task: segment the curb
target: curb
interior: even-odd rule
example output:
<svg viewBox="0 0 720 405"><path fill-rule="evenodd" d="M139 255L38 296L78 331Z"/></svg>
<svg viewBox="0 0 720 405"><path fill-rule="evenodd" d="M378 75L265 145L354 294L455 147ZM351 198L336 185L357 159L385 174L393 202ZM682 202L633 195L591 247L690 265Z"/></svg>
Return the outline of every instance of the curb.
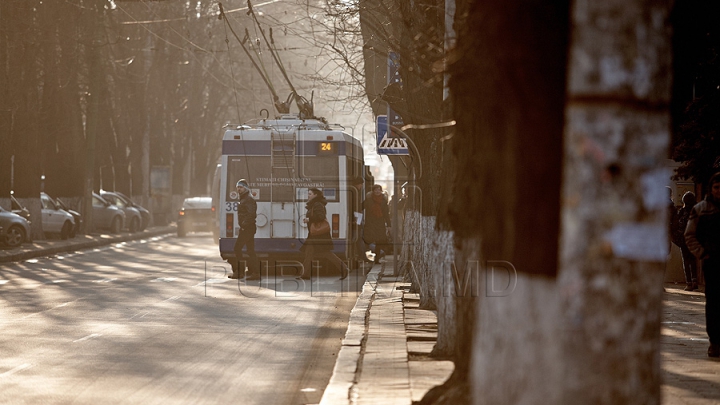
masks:
<svg viewBox="0 0 720 405"><path fill-rule="evenodd" d="M80 236L88 240L70 240L43 242L40 243L56 244L56 246L23 246L12 250L22 250L17 252L0 250L0 263L18 262L38 257L58 254L81 250L123 242L171 233L175 232L176 228L173 226L167 226L163 227L153 227L140 232L115 235L102 234L88 235Z"/></svg>
<svg viewBox="0 0 720 405"><path fill-rule="evenodd" d="M340 349L332 375L320 401L319 405L334 405L346 403L350 403L350 392L356 381L356 375L361 358L364 340L366 339L371 303L374 298L377 281L382 270L383 266L375 266L368 274L361 293L357 300L355 305L351 312L347 330Z"/></svg>

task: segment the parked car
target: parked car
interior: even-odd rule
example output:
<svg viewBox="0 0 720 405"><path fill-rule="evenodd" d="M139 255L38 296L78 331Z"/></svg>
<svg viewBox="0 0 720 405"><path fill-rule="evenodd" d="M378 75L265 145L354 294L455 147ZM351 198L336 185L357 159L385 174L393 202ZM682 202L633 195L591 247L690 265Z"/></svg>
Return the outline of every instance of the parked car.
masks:
<svg viewBox="0 0 720 405"><path fill-rule="evenodd" d="M30 213L28 209L20 204L18 200L15 198L13 194L10 195L11 203L11 212L12 212L23 217L24 218L29 222L31 221L30 217Z"/></svg>
<svg viewBox="0 0 720 405"><path fill-rule="evenodd" d="M12 212L0 207L0 227L5 230L0 236L0 243L3 243L10 247L16 247L20 245L24 242L31 242L31 237L30 224L25 218Z"/></svg>
<svg viewBox="0 0 720 405"><path fill-rule="evenodd" d="M125 200L114 193L101 191L102 198L119 208L125 213L125 227L132 233L139 231L141 229L142 221L142 217L140 211L128 204Z"/></svg>
<svg viewBox="0 0 720 405"><path fill-rule="evenodd" d="M46 233L55 234L59 234L61 239L67 239L70 237L74 237L75 223L74 217L69 213L58 207L52 199L46 194L41 191L41 216L43 231Z"/></svg>
<svg viewBox="0 0 720 405"><path fill-rule="evenodd" d="M134 208L141 212L140 213L142 217L142 221L141 230L146 229L149 225L151 217L150 211L136 203L123 193L115 191L114 193L125 200L129 204Z"/></svg>
<svg viewBox="0 0 720 405"><path fill-rule="evenodd" d="M143 231L150 225L150 211L140 205L136 203L124 194L118 191L107 191L106 194L114 195L125 202L128 205L134 208L140 212L140 217L142 217L142 221L140 224L140 230Z"/></svg>
<svg viewBox="0 0 720 405"><path fill-rule="evenodd" d="M149 225L151 217L149 210L143 207L136 203L132 200L126 195L120 192L116 191L115 190L114 194L116 194L121 198L125 200L127 204L131 205L134 208L141 212L140 213L142 218L142 222L140 230L145 230Z"/></svg>
<svg viewBox="0 0 720 405"><path fill-rule="evenodd" d="M93 220L95 227L109 229L111 233L120 233L124 227L125 221L125 215L124 211L107 201L98 194L93 192L92 204L93 208Z"/></svg>
<svg viewBox="0 0 720 405"><path fill-rule="evenodd" d="M74 217L75 225L70 237L72 238L75 237L80 230L82 226L82 215L78 212L74 210L68 208L68 207L63 201L58 198L54 198L56 199L51 199L54 201L55 205L69 213Z"/></svg>
<svg viewBox="0 0 720 405"><path fill-rule="evenodd" d="M212 232L216 229L215 218L215 208L212 204L212 197L192 197L185 199L179 213L177 221L177 236L183 237L190 232Z"/></svg>

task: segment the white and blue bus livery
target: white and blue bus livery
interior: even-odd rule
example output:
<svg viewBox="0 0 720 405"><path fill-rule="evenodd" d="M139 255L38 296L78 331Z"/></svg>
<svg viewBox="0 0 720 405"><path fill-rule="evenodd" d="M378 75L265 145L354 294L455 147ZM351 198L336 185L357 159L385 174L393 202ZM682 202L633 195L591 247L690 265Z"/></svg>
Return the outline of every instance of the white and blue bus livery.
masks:
<svg viewBox="0 0 720 405"><path fill-rule="evenodd" d="M327 200L327 218L330 224L335 253L342 259L355 257L357 227L353 226L362 196L362 190L354 187L362 184L364 166L361 142L346 133L332 128L321 119L301 119L293 115L284 115L274 119L263 119L254 124L225 127L220 168L219 211L219 248L221 257L232 265L237 265L233 248L238 233L236 181L245 178L257 203L255 249L259 259L274 263L274 259L300 259L299 249L307 236L307 225L303 222L308 189L314 187L322 190Z"/></svg>

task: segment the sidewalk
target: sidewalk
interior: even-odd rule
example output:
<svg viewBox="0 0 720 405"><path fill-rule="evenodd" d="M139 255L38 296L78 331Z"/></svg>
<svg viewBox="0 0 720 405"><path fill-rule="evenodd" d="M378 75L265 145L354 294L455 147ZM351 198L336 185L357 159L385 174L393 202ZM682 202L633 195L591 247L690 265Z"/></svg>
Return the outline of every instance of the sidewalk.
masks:
<svg viewBox="0 0 720 405"><path fill-rule="evenodd" d="M720 360L708 358L707 351L709 344L705 328L705 297L703 293L682 291L685 285L666 284L663 302L663 314L661 328L661 361L663 381L662 390L662 405L705 405L720 403Z"/></svg>
<svg viewBox="0 0 720 405"><path fill-rule="evenodd" d="M429 389L444 382L454 369L453 362L435 360L429 357L437 337L437 319L434 311L418 309L419 295L409 293L409 285L397 277L386 275L392 272L393 258L388 256L382 266L375 265L368 275L362 291L351 314L347 332L337 359L333 374L319 405L362 405L366 404L409 405L421 399ZM707 358L708 341L705 331L704 293L683 291L684 285L666 284L663 299L663 313L661 329L662 405L707 405L720 403L720 360Z"/></svg>
<svg viewBox="0 0 720 405"><path fill-rule="evenodd" d="M355 306L351 313L347 332L337 359L333 374L319 405L358 404L409 405L421 399L429 389L444 382L452 373L454 366L451 361L438 361L429 357L437 338L437 318L433 311L419 309L419 295L409 293L409 283L403 283L401 278L383 274L390 273L393 266L393 257L386 257L382 265L375 265L370 272Z"/></svg>
<svg viewBox="0 0 720 405"><path fill-rule="evenodd" d="M0 263L21 261L33 258L67 252L85 249L121 242L140 239L170 233L174 233L176 230L175 226L158 226L156 227L150 227L142 231L134 233L106 234L102 234L78 235L74 238L65 240L57 239L46 239L23 244L16 248L9 248L5 246L0 246Z"/></svg>

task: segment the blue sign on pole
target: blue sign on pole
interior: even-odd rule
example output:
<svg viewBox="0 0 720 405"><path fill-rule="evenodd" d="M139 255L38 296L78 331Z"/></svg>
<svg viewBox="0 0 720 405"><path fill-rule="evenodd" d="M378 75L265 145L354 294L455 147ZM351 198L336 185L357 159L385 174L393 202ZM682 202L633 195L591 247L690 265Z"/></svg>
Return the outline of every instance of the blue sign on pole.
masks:
<svg viewBox="0 0 720 405"><path fill-rule="evenodd" d="M385 115L379 115L376 119L377 141L377 153L385 155L409 155L409 152L406 140L399 135L392 132L388 124L388 117Z"/></svg>

